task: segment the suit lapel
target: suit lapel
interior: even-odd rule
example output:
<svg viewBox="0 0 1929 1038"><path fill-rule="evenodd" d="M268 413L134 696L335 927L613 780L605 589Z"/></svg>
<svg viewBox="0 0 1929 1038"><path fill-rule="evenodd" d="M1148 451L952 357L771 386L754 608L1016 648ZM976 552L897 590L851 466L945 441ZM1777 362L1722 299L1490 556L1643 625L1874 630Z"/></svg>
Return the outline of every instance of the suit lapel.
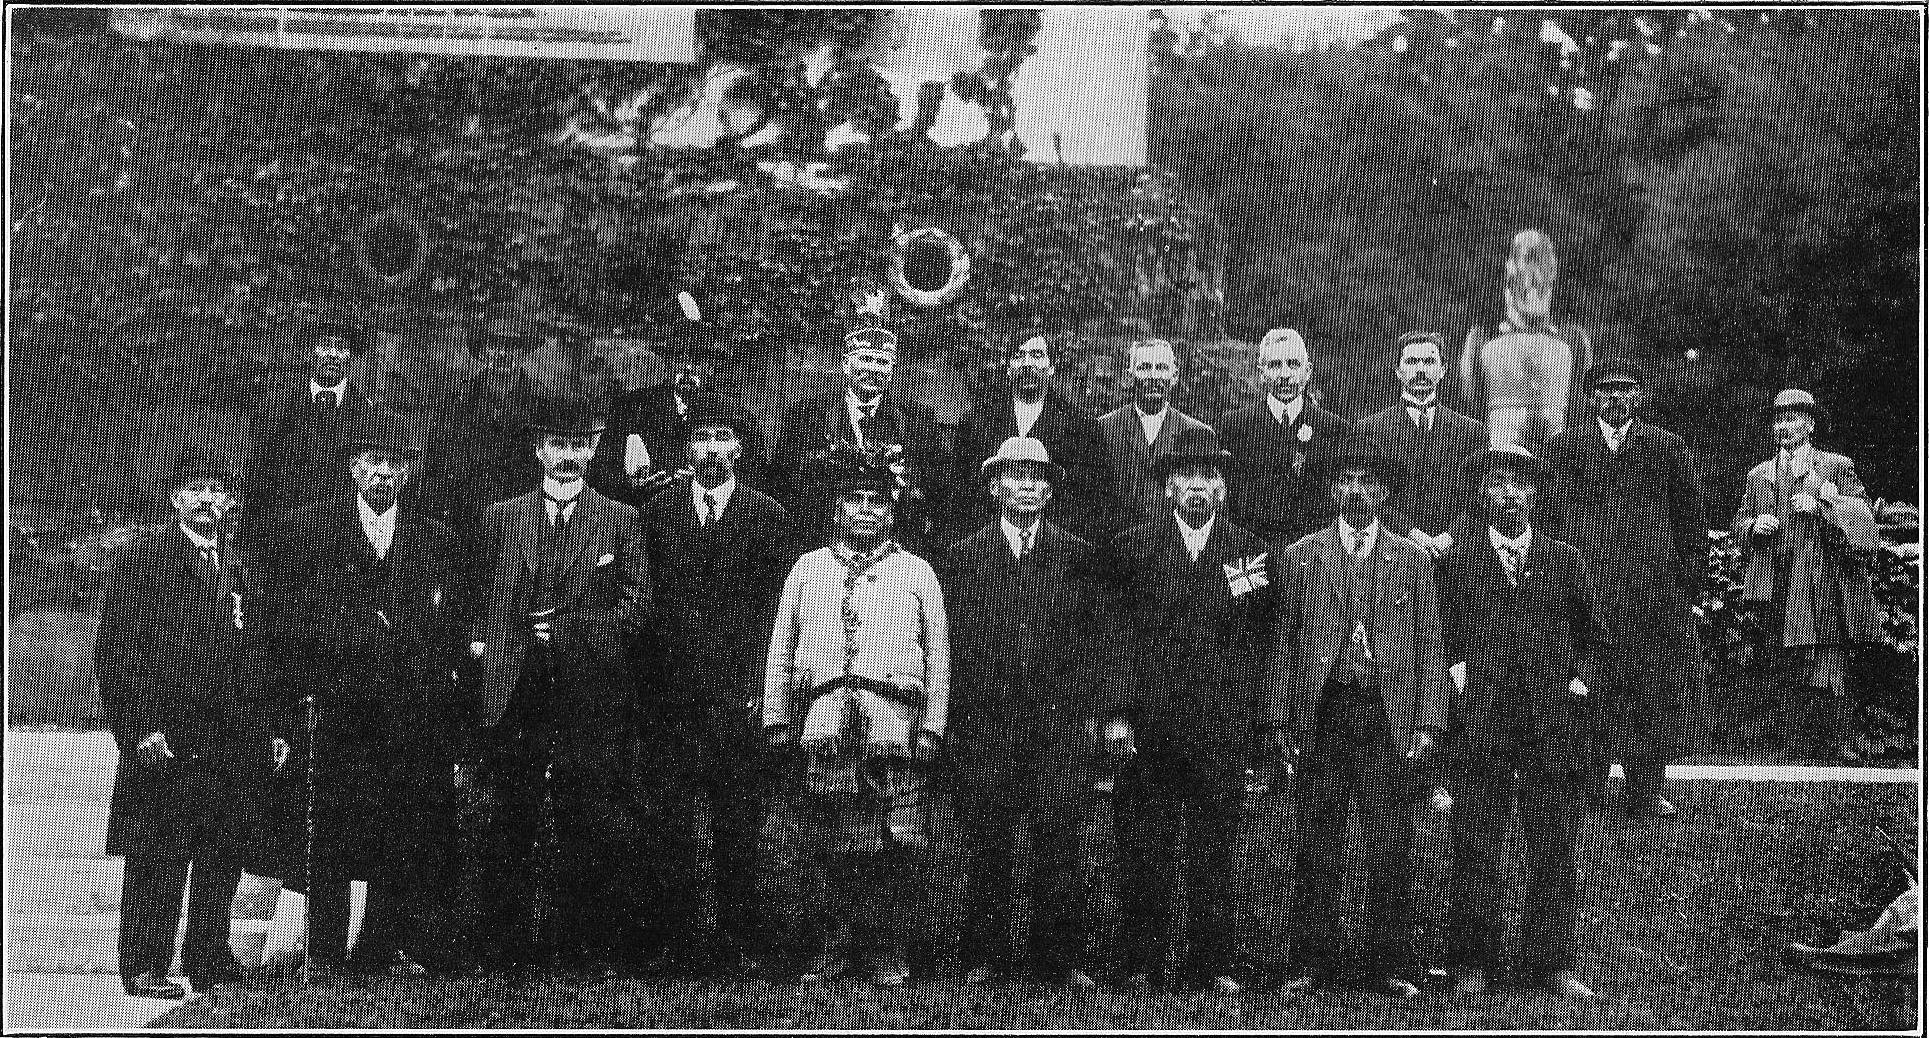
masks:
<svg viewBox="0 0 1929 1038"><path fill-rule="evenodd" d="M1314 557L1321 571L1318 578L1331 607L1337 611L1336 615L1344 615L1346 594L1341 582L1340 567L1344 565L1345 552L1341 544L1337 527L1330 523L1319 533L1317 544L1320 550Z"/></svg>
<svg viewBox="0 0 1929 1038"><path fill-rule="evenodd" d="M578 564L594 538L591 529L592 524L600 527L607 509L607 500L594 490L586 488L582 492L570 521L563 530L564 540L562 560L564 573L576 572Z"/></svg>
<svg viewBox="0 0 1929 1038"><path fill-rule="evenodd" d="M538 547L543 528L547 520L543 503L543 496L540 488L517 499L515 507L515 534L526 570L534 572L538 564Z"/></svg>

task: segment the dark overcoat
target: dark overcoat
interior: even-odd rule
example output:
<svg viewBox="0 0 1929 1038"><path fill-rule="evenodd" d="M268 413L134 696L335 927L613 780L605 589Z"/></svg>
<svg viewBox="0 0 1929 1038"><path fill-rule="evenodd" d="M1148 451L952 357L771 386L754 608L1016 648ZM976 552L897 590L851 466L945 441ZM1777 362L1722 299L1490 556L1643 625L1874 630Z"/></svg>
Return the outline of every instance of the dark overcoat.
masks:
<svg viewBox="0 0 1929 1038"><path fill-rule="evenodd" d="M1604 754L1619 758L1674 760L1695 745L1705 713L1706 680L1692 612L1707 565L1708 540L1700 480L1685 442L1678 435L1637 419L1631 425L1618 452L1610 452L1596 420L1552 436L1542 456L1555 472L1555 485L1539 528L1579 549L1598 590L1602 622L1608 636L1597 692Z"/></svg>
<svg viewBox="0 0 1929 1038"><path fill-rule="evenodd" d="M1593 661L1604 639L1586 566L1577 549L1537 531L1532 538L1517 585L1509 585L1496 550L1482 528L1480 534L1458 541L1440 558L1436 570L1447 663L1466 662L1466 687L1452 692L1447 746L1454 757L1479 764L1507 749L1510 732L1501 730L1496 719L1505 711L1525 707L1544 766L1553 774L1575 774L1587 765L1591 711L1587 702L1570 694L1570 679L1578 677L1592 689L1596 679Z"/></svg>
<svg viewBox="0 0 1929 1038"><path fill-rule="evenodd" d="M1134 405L1128 403L1107 413L1098 419L1115 490L1114 496L1121 511L1120 526L1128 526L1171 515L1165 499L1163 482L1154 471L1153 459L1169 450L1177 433L1186 428L1206 428L1205 424L1171 406L1158 434L1152 443L1147 443Z"/></svg>
<svg viewBox="0 0 1929 1038"><path fill-rule="evenodd" d="M1454 519L1467 509L1471 497L1459 465L1471 453L1488 447L1486 425L1439 404L1431 431L1421 431L1408 416L1404 404L1397 404L1359 420L1356 430L1387 455L1401 460L1407 469L1407 478L1391 495L1388 506L1408 522L1407 528L1395 531L1405 536L1414 526L1433 536L1446 531Z"/></svg>
<svg viewBox="0 0 1929 1038"><path fill-rule="evenodd" d="M997 520L952 545L941 558L937 574L946 599L953 665L946 750L961 780L969 787L998 787L1022 777L1014 770L1019 757L1053 752L1053 757L1080 759L1094 748L1086 723L1096 717L1098 680L1106 663L1100 637L1105 633L1104 585L1097 548L1049 520L1041 520L1032 549L1023 561L1016 560Z"/></svg>
<svg viewBox="0 0 1929 1038"><path fill-rule="evenodd" d="M519 367L509 374L500 389L489 385L496 375L486 371L474 377L462 398L449 412L439 416L429 438L418 495L428 514L449 526L465 546L471 546L484 509L488 504L520 494L542 477L533 439L527 425L536 392L532 378Z"/></svg>
<svg viewBox="0 0 1929 1038"><path fill-rule="evenodd" d="M1043 443L1051 460L1065 469L1065 477L1053 489L1052 513L1067 530L1095 544L1106 543L1123 523L1104 438L1097 420L1053 390L1046 391L1039 415L1027 435ZM995 504L985 492L981 466L1007 438L1018 435L1012 395L1005 393L980 399L959 426L956 438L954 486L960 498L953 517L959 537L970 536L987 518L995 518Z"/></svg>
<svg viewBox="0 0 1929 1038"><path fill-rule="evenodd" d="M119 752L106 835L106 854L168 858L243 857L254 849L262 829L261 804L272 768L269 707L259 699L261 659L253 622L258 598L253 575L235 546L226 542L219 586L209 587L197 568L199 555L176 522L142 535L128 545L109 570L94 653L104 716ZM164 733L175 759L156 766L137 763L134 746L155 731Z"/></svg>
<svg viewBox="0 0 1929 1038"><path fill-rule="evenodd" d="M896 539L915 550L921 550L948 513L951 473L942 438L932 412L921 403L886 392L872 421L870 435L874 443L896 443L903 447L914 504L901 499L895 515ZM805 459L837 442L853 443L856 439L845 404L845 389L841 387L797 401L783 415L768 478L774 495L806 531L816 532L826 527L825 502L812 500Z"/></svg>
<svg viewBox="0 0 1929 1038"><path fill-rule="evenodd" d="M454 535L445 525L402 506L388 555L378 559L363 529L354 494L296 509L275 533L273 563L265 567L267 608L283 700L280 731L297 751L280 786L285 796L302 802L281 812L283 818L303 818L308 768L302 697L313 694L317 707L315 778L316 853L356 876L387 860L432 857L453 835L453 766L470 738L470 710L454 678L467 628L467 590ZM292 841L302 836L299 824L281 835Z"/></svg>
<svg viewBox="0 0 1929 1038"><path fill-rule="evenodd" d="M1823 496L1826 484L1833 484L1841 496L1867 498L1852 461L1844 455L1815 450L1805 470L1789 473L1785 495L1778 487L1775 458L1758 464L1747 474L1742 498L1734 520L1734 532L1744 559L1744 599L1753 603L1781 603L1779 611L1771 610L1771 622L1780 619L1782 629L1771 632L1772 644L1790 648L1819 645L1844 645L1879 641L1881 633L1868 567L1853 557L1831 526L1826 510L1836 507ZM1805 515L1784 507L1786 497L1804 491L1824 502L1821 511ZM1783 527L1772 535L1756 535L1751 520L1762 514L1779 515Z"/></svg>
<svg viewBox="0 0 1929 1038"><path fill-rule="evenodd" d="M1118 609L1128 617L1131 645L1118 682L1107 691L1106 716L1122 716L1133 723L1138 749L1144 753L1167 753L1237 781L1239 769L1259 755L1270 719L1265 676L1277 578L1272 559L1263 563L1265 586L1236 594L1225 567L1246 564L1268 553L1268 544L1220 514L1197 561L1191 559L1172 516L1129 527L1114 540L1110 565Z"/></svg>
<svg viewBox="0 0 1929 1038"><path fill-rule="evenodd" d="M765 649L784 580L799 551L796 535L787 511L770 497L739 482L715 524L702 525L687 478L660 490L645 506L642 513L657 621L647 635L637 669L645 687L645 724L654 743L672 750L683 764L700 768L752 760L761 742L761 688Z"/></svg>
<svg viewBox="0 0 1929 1038"><path fill-rule="evenodd" d="M250 444L244 471L247 487L241 533L245 545L258 553L279 518L298 507L353 492L344 455L344 437L360 426L375 406L352 378L345 383L341 407L315 403L306 382L274 390L250 416Z"/></svg>
<svg viewBox="0 0 1929 1038"><path fill-rule="evenodd" d="M611 498L642 508L659 488L640 494L632 489L623 467L628 435L639 435L656 470L674 471L687 467L686 432L678 394L669 382L621 393L610 404L606 427L588 473L592 486ZM740 432L744 448L736 470L740 483L762 488L765 444L758 422L752 421ZM705 390L683 402L686 407L719 402Z"/></svg>
<svg viewBox="0 0 1929 1038"><path fill-rule="evenodd" d="M1229 514L1236 522L1269 541L1288 545L1331 521L1336 512L1323 471L1334 449L1352 432L1352 423L1306 399L1296 423L1282 426L1263 399L1254 404L1227 412L1215 426L1222 447L1233 455L1227 470Z"/></svg>

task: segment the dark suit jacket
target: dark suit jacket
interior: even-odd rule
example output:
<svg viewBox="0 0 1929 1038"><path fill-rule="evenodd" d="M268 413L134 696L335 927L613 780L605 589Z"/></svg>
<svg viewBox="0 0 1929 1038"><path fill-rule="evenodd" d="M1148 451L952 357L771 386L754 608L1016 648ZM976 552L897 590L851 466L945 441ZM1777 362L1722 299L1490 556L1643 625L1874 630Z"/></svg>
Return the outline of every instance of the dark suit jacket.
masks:
<svg viewBox="0 0 1929 1038"><path fill-rule="evenodd" d="M555 716L577 735L594 738L595 746L583 738L563 737L558 749L594 752L620 744L634 732L634 689L627 668L629 651L646 624L653 604L648 554L638 511L585 487L564 534L565 572L557 593L550 652L559 664ZM470 639L485 642L480 727L499 723L517 687L529 642L528 624L541 533L548 521L539 489L490 505L483 514L480 558L484 582L478 588L480 622Z"/></svg>
<svg viewBox="0 0 1929 1038"><path fill-rule="evenodd" d="M1095 543L1104 543L1116 531L1121 517L1104 437L1097 420L1053 390L1048 390L1039 416L1028 434L1044 443L1051 460L1067 470L1063 485L1054 488L1052 514L1070 531ZM953 484L959 498L952 514L957 536L967 536L988 519L996 519L996 505L985 492L980 467L1007 438L1018 435L1012 397L1008 392L979 400L957 429Z"/></svg>
<svg viewBox="0 0 1929 1038"><path fill-rule="evenodd" d="M1444 532L1456 516L1467 510L1470 493L1460 474L1460 463L1467 455L1488 446L1486 425L1441 405L1436 408L1433 431L1423 434L1408 417L1404 404L1397 404L1359 420L1356 430L1389 455L1402 461L1409 469L1409 479L1390 499L1391 508L1398 511L1408 524L1397 531L1404 535L1416 526L1432 536Z"/></svg>
<svg viewBox="0 0 1929 1038"><path fill-rule="evenodd" d="M896 539L914 549L930 538L935 524L948 514L950 468L935 418L925 405L886 392L873 421L871 435L876 442L902 444L908 466L907 476L918 500L900 501L896 515ZM800 401L785 411L768 478L773 494L805 529L819 529L827 516L828 501L809 499L808 475L803 471L807 457L837 442L855 442L845 403L843 385Z"/></svg>
<svg viewBox="0 0 1929 1038"><path fill-rule="evenodd" d="M1220 515L1196 563L1190 557L1170 512L1162 518L1133 526L1116 537L1110 563L1120 611L1129 617L1130 659L1105 713L1132 720L1141 752L1173 754L1203 762L1233 778L1233 769L1259 754L1271 711L1265 700L1266 633L1272 621L1277 575L1269 560L1267 586L1234 596L1224 567L1268 553L1267 543Z"/></svg>
<svg viewBox="0 0 1929 1038"><path fill-rule="evenodd" d="M611 401L605 429L588 473L593 486L609 497L642 508L655 493L638 493L631 488L623 467L627 438L632 433L639 435L650 455L653 470L675 471L687 467L686 438L673 386L669 382L625 392ZM740 484L762 486L764 441L753 423L744 440L744 450L737 466ZM703 391L686 403L715 398Z"/></svg>
<svg viewBox="0 0 1929 1038"><path fill-rule="evenodd" d="M941 558L938 573L949 619L953 667L948 726L948 751L961 776L972 785L997 784L1013 776L1016 756L1050 751L1080 753L1092 749L1085 723L1097 713L1095 694L1101 658L1099 644L1106 627L1099 554L1094 546L1050 521L1043 521L1024 562L1015 559L998 520L950 546Z"/></svg>
<svg viewBox="0 0 1929 1038"><path fill-rule="evenodd" d="M1170 515L1170 507L1165 500L1163 482L1155 477L1152 468L1152 459L1170 449L1173 439L1181 429L1189 427L1206 428L1204 423L1168 405L1169 413L1153 443L1147 444L1134 405L1128 403L1107 413L1098 420L1106 447L1115 489L1115 497L1122 513L1119 525L1128 526Z"/></svg>
<svg viewBox="0 0 1929 1038"><path fill-rule="evenodd" d="M1594 687L1593 657L1603 640L1586 565L1575 548L1535 530L1518 586L1510 586L1484 526L1474 535L1456 542L1439 560L1437 572L1448 663L1467 662L1465 691L1453 691L1448 748L1456 757L1477 762L1513 747L1513 732L1503 729L1501 712L1523 708L1539 741L1538 751L1547 768L1558 773L1577 771L1586 759L1590 722L1589 704L1569 694L1569 679L1577 677Z"/></svg>
<svg viewBox="0 0 1929 1038"><path fill-rule="evenodd" d="M751 703L760 703L762 666L776 606L786 575L799 552L796 533L788 513L773 499L739 481L717 523L702 527L688 479L677 481L653 496L642 511L658 624L645 643L652 648L639 663L652 725L674 727L673 739L702 753L742 754L753 748L745 740L761 732L761 717L752 718Z"/></svg>
<svg viewBox="0 0 1929 1038"><path fill-rule="evenodd" d="M295 508L354 491L343 446L344 437L375 407L351 379L346 385L342 407L324 410L313 402L305 379L300 385L283 387L272 393L250 417L250 446L244 470L246 505L240 531L245 546L255 551L264 543L276 520Z"/></svg>
<svg viewBox="0 0 1929 1038"><path fill-rule="evenodd" d="M319 758L318 814L330 819L365 797L400 805L445 804L451 796L450 767L469 745L474 706L461 697L453 672L466 653L468 587L453 532L404 502L386 559L378 559L363 530L353 494L296 509L273 534L274 551L264 569L266 631L273 644L282 707L278 733L302 749L302 695L313 693L320 708L320 733L328 752ZM325 851L338 860L362 866L377 864L403 839L432 847L440 834L420 831L393 833L377 826L337 827Z"/></svg>
<svg viewBox="0 0 1929 1038"><path fill-rule="evenodd" d="M1263 399L1250 406L1234 410L1221 417L1216 427L1222 447L1233 455L1228 474L1228 505L1232 519L1268 540L1289 543L1329 523L1336 511L1321 471L1327 458L1351 431L1351 423L1307 400L1295 425L1282 428ZM1300 428L1311 429L1310 439L1299 440Z"/></svg>
<svg viewBox="0 0 1929 1038"><path fill-rule="evenodd" d="M1449 693L1432 562L1420 546L1386 529L1383 523L1374 551L1378 560L1374 615L1369 631L1389 723L1389 737L1396 752L1405 752L1414 730L1425 730L1437 736L1446 730ZM1272 701L1279 710L1274 719L1278 726L1291 728L1298 746L1312 746L1322 694L1351 632L1346 623L1345 550L1335 523L1293 544L1279 561L1280 593Z"/></svg>
<svg viewBox="0 0 1929 1038"><path fill-rule="evenodd" d="M193 858L212 853L233 857L250 850L259 830L258 802L271 768L268 708L257 698L263 682L253 622L257 604L254 576L232 542L224 544L221 584L209 588L197 567L199 556L176 522L169 521L165 527L142 535L127 546L108 572L93 653L104 715L120 753L107 825L106 854ZM176 759L158 766L139 764L134 754L136 744L155 731L163 732Z"/></svg>

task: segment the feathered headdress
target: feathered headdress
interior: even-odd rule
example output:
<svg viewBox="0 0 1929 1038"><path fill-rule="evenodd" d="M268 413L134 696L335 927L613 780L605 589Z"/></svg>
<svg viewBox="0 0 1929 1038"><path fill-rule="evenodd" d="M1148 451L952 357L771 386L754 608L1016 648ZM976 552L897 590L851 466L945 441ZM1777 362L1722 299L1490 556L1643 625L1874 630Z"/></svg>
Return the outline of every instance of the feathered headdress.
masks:
<svg viewBox="0 0 1929 1038"><path fill-rule="evenodd" d="M806 457L805 468L810 486L820 494L826 497L853 490L869 489L895 493L908 486L904 451L901 444L892 443L863 445L837 440L824 449L813 452Z"/></svg>

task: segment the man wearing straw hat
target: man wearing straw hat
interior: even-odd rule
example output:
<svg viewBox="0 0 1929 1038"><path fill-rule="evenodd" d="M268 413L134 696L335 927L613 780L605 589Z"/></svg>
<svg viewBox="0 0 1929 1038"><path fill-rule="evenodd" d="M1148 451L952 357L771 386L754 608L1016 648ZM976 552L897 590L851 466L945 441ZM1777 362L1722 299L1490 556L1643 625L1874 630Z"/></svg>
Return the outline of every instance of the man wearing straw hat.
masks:
<svg viewBox="0 0 1929 1038"><path fill-rule="evenodd" d="M982 983L1024 973L1047 983L1090 989L1093 979L1082 970L1084 896L1079 871L1079 832L1094 744L1087 725L1093 715L1100 602L1099 565L1094 547L1044 516L1065 473L1039 439L1013 436L980 465L980 478L999 510L998 518L948 548L939 570L951 621L954 672L949 755L956 775L956 806L967 857L962 958L968 983ZM1020 831L1029 829L1031 850L1030 955L1013 956L1010 941L1016 845Z"/></svg>
<svg viewBox="0 0 1929 1038"><path fill-rule="evenodd" d="M179 1000L186 992L167 976L186 890L188 925L182 957L193 989L201 991L242 979L229 948L230 909L245 855L253 852L261 824L259 803L272 770L286 761L287 747L273 742L258 695L261 678L251 665L255 583L227 529L239 491L236 473L229 462L192 453L182 458L165 485L175 520L129 544L108 572L94 654L104 716L119 754L107 826L106 854L124 856L119 939L120 974L128 995Z"/></svg>
<svg viewBox="0 0 1929 1038"><path fill-rule="evenodd" d="M1453 795L1453 867L1447 945L1460 970L1455 991L1467 995L1482 994L1501 963L1508 881L1503 869L1507 829L1517 813L1525 876L1518 972L1548 992L1579 1000L1594 996L1576 974L1580 875L1574 852L1585 801L1589 683L1602 635L1585 563L1577 550L1537 530L1530 521L1549 468L1522 447L1509 446L1475 451L1462 461L1462 479L1479 495L1485 516L1465 542L1449 547L1438 564L1441 614L1454 691L1448 742Z"/></svg>
<svg viewBox="0 0 1929 1038"><path fill-rule="evenodd" d="M1771 643L1782 650L1793 672L1785 682L1782 724L1791 733L1806 736L1808 752L1846 762L1860 760L1854 748L1854 701L1847 687L1848 653L1852 646L1881 639L1869 570L1856 553L1880 547L1865 491L1851 458L1816 448L1811 439L1829 415L1807 390L1785 389L1762 412L1771 419L1777 455L1748 472L1733 528L1744 558L1744 600L1763 610Z"/></svg>
<svg viewBox="0 0 1929 1038"><path fill-rule="evenodd" d="M272 552L264 564L266 616L279 667L278 687L290 694L279 729L299 750L284 790L297 805L283 814L296 820L283 837L299 841L308 898L309 966L413 976L448 959L438 881L448 868L454 840L454 769L471 720L452 680L468 618L462 553L451 530L402 497L421 450L399 417L376 410L345 436L343 464L356 488L354 493L294 510L271 533ZM369 884L363 924L353 957L348 956L349 886L357 878Z"/></svg>

